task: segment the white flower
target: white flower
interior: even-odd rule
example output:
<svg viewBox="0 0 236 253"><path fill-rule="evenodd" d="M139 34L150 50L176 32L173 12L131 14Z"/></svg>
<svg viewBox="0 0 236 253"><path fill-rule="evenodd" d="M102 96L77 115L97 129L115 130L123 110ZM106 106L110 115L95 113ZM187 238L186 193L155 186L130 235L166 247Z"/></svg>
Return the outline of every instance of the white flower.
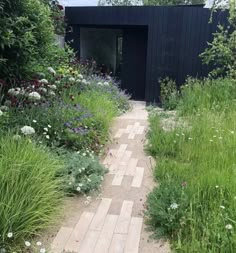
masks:
<svg viewBox="0 0 236 253"><path fill-rule="evenodd" d="M13 140L20 140L21 138L21 136L19 135L14 135L13 138Z"/></svg>
<svg viewBox="0 0 236 253"><path fill-rule="evenodd" d="M101 86L102 84L103 83L99 82L96 84Z"/></svg>
<svg viewBox="0 0 236 253"><path fill-rule="evenodd" d="M28 241L25 241L25 246L30 247L31 245L32 244Z"/></svg>
<svg viewBox="0 0 236 253"><path fill-rule="evenodd" d="M17 87L15 88L13 88L8 90L8 94L16 96L20 94L21 89Z"/></svg>
<svg viewBox="0 0 236 253"><path fill-rule="evenodd" d="M25 126L21 128L21 132L25 135L30 135L35 133L35 132L34 128L33 128L29 126Z"/></svg>
<svg viewBox="0 0 236 253"><path fill-rule="evenodd" d="M84 185L81 183L79 183L79 186L82 187Z"/></svg>
<svg viewBox="0 0 236 253"><path fill-rule="evenodd" d="M3 114L3 113L0 109L0 116L4 115Z"/></svg>
<svg viewBox="0 0 236 253"><path fill-rule="evenodd" d="M221 209L225 209L225 206L221 205L220 207Z"/></svg>
<svg viewBox="0 0 236 253"><path fill-rule="evenodd" d="M170 209L177 209L178 208L178 204L177 203L173 203L170 205Z"/></svg>
<svg viewBox="0 0 236 253"><path fill-rule="evenodd" d="M222 139L221 135L219 138L220 139Z"/></svg>
<svg viewBox="0 0 236 253"><path fill-rule="evenodd" d="M87 82L84 78L82 81L83 84L87 84Z"/></svg>
<svg viewBox="0 0 236 253"><path fill-rule="evenodd" d="M33 120L33 123L37 123L37 121L35 120Z"/></svg>
<svg viewBox="0 0 236 253"><path fill-rule="evenodd" d="M80 75L79 73L78 78L83 79L83 75L81 73Z"/></svg>
<svg viewBox="0 0 236 253"><path fill-rule="evenodd" d="M48 128L51 128L51 125L48 125Z"/></svg>
<svg viewBox="0 0 236 253"><path fill-rule="evenodd" d="M86 205L89 205L90 202L87 200L83 203Z"/></svg>
<svg viewBox="0 0 236 253"><path fill-rule="evenodd" d="M41 86L38 90L44 93L47 93L47 89L42 87Z"/></svg>
<svg viewBox="0 0 236 253"><path fill-rule="evenodd" d="M110 84L108 82L104 82L103 85L108 86Z"/></svg>
<svg viewBox="0 0 236 253"><path fill-rule="evenodd" d="M36 243L37 246L41 246L43 244L39 241L37 242Z"/></svg>
<svg viewBox="0 0 236 253"><path fill-rule="evenodd" d="M91 182L91 179L88 178L87 181L90 182Z"/></svg>
<svg viewBox="0 0 236 253"><path fill-rule="evenodd" d="M227 224L225 227L226 229L230 230L234 227L230 224Z"/></svg>
<svg viewBox="0 0 236 253"><path fill-rule="evenodd" d="M46 251L46 249L45 248L41 248L40 251L40 253L45 253Z"/></svg>
<svg viewBox="0 0 236 253"><path fill-rule="evenodd" d="M234 134L234 131L230 131L231 134Z"/></svg>
<svg viewBox="0 0 236 253"><path fill-rule="evenodd" d="M219 188L218 184L217 186L216 184L215 188Z"/></svg>
<svg viewBox="0 0 236 253"><path fill-rule="evenodd" d="M48 69L49 73L50 73L54 75L56 74L56 72L52 67L48 67Z"/></svg>
<svg viewBox="0 0 236 253"><path fill-rule="evenodd" d="M104 179L104 177L102 175L101 178L102 182Z"/></svg>
<svg viewBox="0 0 236 253"><path fill-rule="evenodd" d="M51 96L55 96L56 95L55 92L51 91L50 90L48 94Z"/></svg>
<svg viewBox="0 0 236 253"><path fill-rule="evenodd" d="M5 112L9 110L9 107L7 106L1 106L0 109L1 111Z"/></svg>
<svg viewBox="0 0 236 253"><path fill-rule="evenodd" d="M42 79L40 80L39 81L39 82L44 84L48 84L48 81L46 79Z"/></svg>
<svg viewBox="0 0 236 253"><path fill-rule="evenodd" d="M84 156L86 156L86 153L81 154Z"/></svg>
<svg viewBox="0 0 236 253"><path fill-rule="evenodd" d="M40 94L37 92L31 92L31 94L30 92L28 96L30 100L40 100L41 98Z"/></svg>
<svg viewBox="0 0 236 253"><path fill-rule="evenodd" d="M11 232L10 231L7 235L8 238L12 238L13 237L13 233Z"/></svg>
<svg viewBox="0 0 236 253"><path fill-rule="evenodd" d="M82 188L78 187L75 189L79 192L82 190L80 189Z"/></svg>
<svg viewBox="0 0 236 253"><path fill-rule="evenodd" d="M48 135L45 136L47 137L45 138L50 139L50 136Z"/></svg>
<svg viewBox="0 0 236 253"><path fill-rule="evenodd" d="M210 142L213 142L212 138L211 140L210 138Z"/></svg>
<svg viewBox="0 0 236 253"><path fill-rule="evenodd" d="M48 129L49 128L44 127L46 128L43 128L47 133Z"/></svg>
<svg viewBox="0 0 236 253"><path fill-rule="evenodd" d="M71 77L69 78L69 82L75 82L75 78Z"/></svg>
<svg viewBox="0 0 236 253"><path fill-rule="evenodd" d="M49 88L53 90L56 90L57 89L56 85L48 85Z"/></svg>

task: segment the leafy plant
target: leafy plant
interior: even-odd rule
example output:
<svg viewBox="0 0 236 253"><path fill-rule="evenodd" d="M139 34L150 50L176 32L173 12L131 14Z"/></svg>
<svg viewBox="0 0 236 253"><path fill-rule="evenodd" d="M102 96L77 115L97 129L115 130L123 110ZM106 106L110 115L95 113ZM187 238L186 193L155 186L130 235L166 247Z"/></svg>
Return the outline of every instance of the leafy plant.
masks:
<svg viewBox="0 0 236 253"><path fill-rule="evenodd" d="M27 138L16 138L9 135L0 137L0 188L1 192L0 197L0 233L1 241L0 246L4 247L8 253L8 246L21 245L24 240L28 240L34 235L38 234L40 229L47 227L54 219L60 203L61 194L59 190L60 182L55 176L60 167L60 163L58 159L51 154L48 149L42 146L38 146Z"/></svg>
<svg viewBox="0 0 236 253"><path fill-rule="evenodd" d="M161 94L160 96L161 104L165 110L172 110L176 108L178 101L178 97L179 95L175 81L167 77L163 79L160 79L159 81L161 89Z"/></svg>

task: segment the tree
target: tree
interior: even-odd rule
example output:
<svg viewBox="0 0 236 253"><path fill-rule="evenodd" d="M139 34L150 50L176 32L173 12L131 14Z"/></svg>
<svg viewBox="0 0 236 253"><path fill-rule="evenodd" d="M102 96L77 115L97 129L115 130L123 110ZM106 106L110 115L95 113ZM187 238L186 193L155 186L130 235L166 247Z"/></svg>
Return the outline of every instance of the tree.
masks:
<svg viewBox="0 0 236 253"><path fill-rule="evenodd" d="M206 2L203 0L143 0L143 4L146 5L158 5L162 6L179 5L184 5L199 4L203 4Z"/></svg>
<svg viewBox="0 0 236 253"><path fill-rule="evenodd" d="M142 0L99 0L98 3L99 6L129 6L138 5L142 5Z"/></svg>

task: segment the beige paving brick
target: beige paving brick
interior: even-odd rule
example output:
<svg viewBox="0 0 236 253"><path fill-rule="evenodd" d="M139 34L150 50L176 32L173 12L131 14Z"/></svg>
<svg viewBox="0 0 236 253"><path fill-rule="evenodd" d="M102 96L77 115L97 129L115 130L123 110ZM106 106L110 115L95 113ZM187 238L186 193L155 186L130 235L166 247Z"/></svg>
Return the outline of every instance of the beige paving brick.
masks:
<svg viewBox="0 0 236 253"><path fill-rule="evenodd" d="M51 245L51 252L56 253L62 253L64 249L65 245L71 234L73 230L72 228L65 227L61 227L54 240Z"/></svg>
<svg viewBox="0 0 236 253"><path fill-rule="evenodd" d="M131 186L134 187L141 187L144 173L144 168L142 167L136 167L134 176Z"/></svg>
<svg viewBox="0 0 236 253"><path fill-rule="evenodd" d="M114 138L120 138L122 136L125 131L125 129L119 129L115 135Z"/></svg>
<svg viewBox="0 0 236 253"><path fill-rule="evenodd" d="M145 127L143 126L139 126L136 133L139 134L143 134L145 129Z"/></svg>
<svg viewBox="0 0 236 253"><path fill-rule="evenodd" d="M125 128L125 132L126 134L130 133L131 129L132 131L133 126L132 125L128 125L126 129Z"/></svg>
<svg viewBox="0 0 236 253"><path fill-rule="evenodd" d="M123 234L127 234L131 218L133 205L133 201L130 201L124 200L122 205L121 210L117 223L115 230L115 233Z"/></svg>
<svg viewBox="0 0 236 253"><path fill-rule="evenodd" d="M90 229L93 230L101 230L103 226L105 219L111 204L112 200L113 199L106 198L102 198L101 202L98 208L96 213L93 218L93 219L90 225Z"/></svg>
<svg viewBox="0 0 236 253"><path fill-rule="evenodd" d="M95 247L95 246L100 234L100 231L90 230L89 230L86 235L82 243L80 249L79 247L78 253L93 253L93 251Z"/></svg>
<svg viewBox="0 0 236 253"><path fill-rule="evenodd" d="M125 151L121 161L120 160L120 164L119 167L118 167L112 182L112 185L117 185L115 186L121 185L122 181L126 171L128 163L132 154L132 152L130 151Z"/></svg>
<svg viewBox="0 0 236 253"><path fill-rule="evenodd" d="M127 235L123 234L114 234L112 240L109 251L109 253L124 253L124 251Z"/></svg>
<svg viewBox="0 0 236 253"><path fill-rule="evenodd" d="M93 253L108 253L109 248L112 240L114 230L118 219L118 215L107 215L105 220L103 228L99 237Z"/></svg>
<svg viewBox="0 0 236 253"><path fill-rule="evenodd" d="M134 139L136 134L137 134L138 128L139 130L140 123L139 122L135 122L134 126L132 130L128 136L128 139Z"/></svg>
<svg viewBox="0 0 236 253"><path fill-rule="evenodd" d="M103 161L103 164L107 166L110 166L112 162L115 158L117 153L117 150L113 149L110 149L107 153L107 155Z"/></svg>
<svg viewBox="0 0 236 253"><path fill-rule="evenodd" d="M141 232L143 221L143 219L138 217L132 217L129 228L129 230L126 242L124 253L138 253L139 251L139 245Z"/></svg>
<svg viewBox="0 0 236 253"><path fill-rule="evenodd" d="M65 251L70 252L78 252L79 246L80 248L81 243L85 236L88 230L90 224L94 216L94 213L90 212L83 212L79 220L71 234L65 246Z"/></svg>
<svg viewBox="0 0 236 253"><path fill-rule="evenodd" d="M136 168L138 161L139 160L135 158L131 158L128 163L125 173L125 175L132 176L134 176Z"/></svg>
<svg viewBox="0 0 236 253"><path fill-rule="evenodd" d="M114 159L113 158L112 163L109 169L109 172L112 174L116 171L120 163L120 161L122 158L128 145L126 144L121 144Z"/></svg>

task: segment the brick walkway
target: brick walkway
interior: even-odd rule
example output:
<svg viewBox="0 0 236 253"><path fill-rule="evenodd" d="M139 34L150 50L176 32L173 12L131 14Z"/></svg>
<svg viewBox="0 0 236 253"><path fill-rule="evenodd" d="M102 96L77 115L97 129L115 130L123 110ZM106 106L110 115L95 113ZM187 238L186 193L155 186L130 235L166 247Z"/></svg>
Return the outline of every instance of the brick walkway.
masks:
<svg viewBox="0 0 236 253"><path fill-rule="evenodd" d="M147 127L147 119L148 115L145 109L145 105L140 102L133 102L133 110L116 119L112 132L114 139L104 160L103 164L109 169L109 173L105 177L103 189L103 198L94 206L83 210L75 226L63 226L57 234L51 246L52 253L72 252L85 253L144 253L169 252L165 243L148 242L148 235L144 229L143 220L143 212L145 203L146 195L153 187L151 164L150 158L145 155L143 149L145 138L145 131Z"/></svg>

